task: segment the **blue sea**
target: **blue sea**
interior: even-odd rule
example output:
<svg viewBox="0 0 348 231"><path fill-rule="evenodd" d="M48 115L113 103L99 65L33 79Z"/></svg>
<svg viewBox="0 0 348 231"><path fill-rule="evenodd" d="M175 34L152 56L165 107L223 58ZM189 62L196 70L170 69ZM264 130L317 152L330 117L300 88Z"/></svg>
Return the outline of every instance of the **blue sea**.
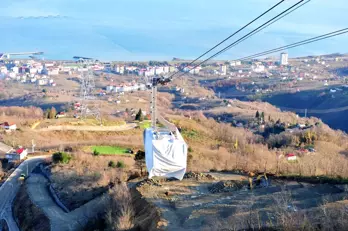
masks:
<svg viewBox="0 0 348 231"><path fill-rule="evenodd" d="M45 59L70 59L74 56L85 56L107 61L170 60L174 57L192 60L231 34L278 1L274 0L261 1L255 0L236 1L224 0L209 1L205 0L194 0L186 1L170 0L166 1L152 0L113 1L109 0L94 1L90 0L61 0L43 1L39 0L21 1L4 0L0 8L0 53L5 52L43 51ZM347 18L341 16L346 14L346 7L343 0L339 0L340 6L333 5L321 0L317 0L307 5L220 56L216 59L236 59L312 37L338 29L348 23ZM289 50L290 57L306 55L314 55L338 52L347 52L346 43L348 35ZM247 30L223 45L227 45L249 32ZM264 18L263 22L271 17L283 9L278 9L272 14ZM335 14L328 14L331 8L335 8ZM261 24L257 22L249 31ZM290 0L284 8L293 4Z"/></svg>

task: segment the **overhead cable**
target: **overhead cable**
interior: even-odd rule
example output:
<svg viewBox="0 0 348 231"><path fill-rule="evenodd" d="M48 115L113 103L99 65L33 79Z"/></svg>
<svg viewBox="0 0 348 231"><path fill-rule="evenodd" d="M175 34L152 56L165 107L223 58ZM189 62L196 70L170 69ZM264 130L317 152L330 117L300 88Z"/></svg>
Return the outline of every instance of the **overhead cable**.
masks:
<svg viewBox="0 0 348 231"><path fill-rule="evenodd" d="M294 43L284 46L273 49L259 53L234 60L233 61L241 60L245 60L252 59L258 57L262 57L262 56L277 52L282 51L304 45L319 41L340 35L348 33L348 28L343 29L339 30L333 32L318 36L308 39Z"/></svg>
<svg viewBox="0 0 348 231"><path fill-rule="evenodd" d="M257 17L238 30L223 40L207 51L194 60L190 63L187 65L191 65L193 64L201 58L219 46L237 34L259 19L277 7L284 2L286 1L284 0L282 0ZM170 76L170 78L171 78L175 76L178 72L177 72Z"/></svg>
<svg viewBox="0 0 348 231"><path fill-rule="evenodd" d="M255 29L236 41L226 47L208 58L196 65L192 68L189 69L192 70L203 64L221 54L238 44L243 40L243 41L247 38L251 37L251 35L262 28L262 30L266 28L271 25L272 25L272 22L278 20L282 17L284 17L287 13L295 8L297 9L304 5L303 3L300 7L296 7L305 1L303 0L301 0L287 9L282 12L274 17ZM181 76L186 73L184 73L179 76ZM309 1L311 0L307 0Z"/></svg>

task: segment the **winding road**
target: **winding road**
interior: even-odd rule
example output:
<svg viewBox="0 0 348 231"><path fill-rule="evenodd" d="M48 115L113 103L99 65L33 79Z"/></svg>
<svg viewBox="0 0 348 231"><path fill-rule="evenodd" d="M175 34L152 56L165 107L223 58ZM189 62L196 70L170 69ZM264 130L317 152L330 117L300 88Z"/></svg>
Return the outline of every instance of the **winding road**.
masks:
<svg viewBox="0 0 348 231"><path fill-rule="evenodd" d="M348 106L344 106L346 107L333 108L329 109L309 109L308 108L307 113L318 114L322 114L333 113L340 112L348 110ZM306 109L291 108L283 107L278 107L283 111L290 111L298 113L305 113Z"/></svg>
<svg viewBox="0 0 348 231"><path fill-rule="evenodd" d="M108 202L108 196L109 195L105 194L94 199L90 201L78 208L68 213L64 212L56 203L52 198L48 190L48 181L43 175L39 174L33 174L26 180L27 187L27 191L33 203L41 209L45 214L50 221L51 229L53 231L70 231L79 230L83 229L89 220L96 216L99 212L104 210Z"/></svg>
<svg viewBox="0 0 348 231"><path fill-rule="evenodd" d="M31 171L38 165L36 164L42 163L47 156L36 156L38 157L33 157L27 160L20 164L17 168L8 178L0 188L0 220L3 219L7 222L10 231L19 231L17 224L13 216L12 209L12 204L15 197L20 187L21 183L18 179L22 173L28 174L26 173Z"/></svg>

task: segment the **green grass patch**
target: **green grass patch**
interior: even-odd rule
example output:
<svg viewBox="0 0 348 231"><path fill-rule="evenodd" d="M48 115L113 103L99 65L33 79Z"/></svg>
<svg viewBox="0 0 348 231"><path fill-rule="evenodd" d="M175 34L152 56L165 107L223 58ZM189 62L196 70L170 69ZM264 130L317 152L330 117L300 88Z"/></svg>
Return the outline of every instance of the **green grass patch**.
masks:
<svg viewBox="0 0 348 231"><path fill-rule="evenodd" d="M128 153L128 150L129 149L116 146L93 146L92 145L91 150L94 154L96 152L102 155L117 155L124 154Z"/></svg>
<svg viewBox="0 0 348 231"><path fill-rule="evenodd" d="M194 130L184 129L182 129L181 133L184 138L188 138L190 139L197 140L201 138L201 137L198 131Z"/></svg>
<svg viewBox="0 0 348 231"><path fill-rule="evenodd" d="M150 120L148 120L146 121L138 122L138 125L140 129L146 129L151 127L151 125L152 125ZM159 128L161 128L166 127L160 123L158 123L155 125Z"/></svg>
<svg viewBox="0 0 348 231"><path fill-rule="evenodd" d="M150 128L151 126L151 121L142 121L144 122L139 122L138 124L139 128L144 129Z"/></svg>

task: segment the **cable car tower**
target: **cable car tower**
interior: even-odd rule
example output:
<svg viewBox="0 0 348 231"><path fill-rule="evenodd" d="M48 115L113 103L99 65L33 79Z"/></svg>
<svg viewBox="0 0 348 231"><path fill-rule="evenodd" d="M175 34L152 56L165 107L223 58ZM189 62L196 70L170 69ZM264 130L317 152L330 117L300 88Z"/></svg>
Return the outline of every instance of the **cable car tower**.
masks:
<svg viewBox="0 0 348 231"><path fill-rule="evenodd" d="M182 180L186 171L187 161L187 155L188 147L175 125L170 123L157 113L157 87L160 85L167 85L171 80L171 78L155 76L151 78L151 82L147 82L147 87L151 89L151 128L145 129L144 134L145 158L147 169L149 173L149 178L156 176L170 178L175 178L179 180ZM157 128L157 119L165 127L163 128Z"/></svg>
<svg viewBox="0 0 348 231"><path fill-rule="evenodd" d="M149 88L151 88L151 102L150 106L151 118L151 126L155 132L157 129L157 120L158 120L166 126L167 124L170 125L164 121L163 117L159 116L158 117L157 108L157 91L158 85L167 85L170 81L171 83L171 79L166 77L161 77L155 76L151 78L151 82L149 83L148 81L147 86Z"/></svg>

